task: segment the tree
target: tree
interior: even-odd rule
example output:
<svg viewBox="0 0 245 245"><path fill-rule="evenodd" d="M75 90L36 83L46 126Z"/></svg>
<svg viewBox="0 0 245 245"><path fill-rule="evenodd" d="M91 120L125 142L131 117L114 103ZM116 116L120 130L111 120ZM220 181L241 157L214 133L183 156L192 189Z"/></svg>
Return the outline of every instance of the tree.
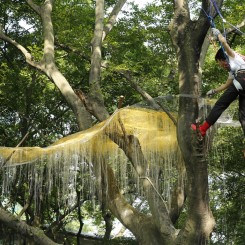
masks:
<svg viewBox="0 0 245 245"><path fill-rule="evenodd" d="M198 100L200 93L200 67L200 58L201 50L209 25L208 20L201 11L197 21L191 21L189 7L187 1L175 1L175 12L173 20L171 24L171 32L172 38L177 49L179 76L179 84L180 94L184 95L180 99L177 131L178 129L178 140L185 162L187 177L187 187L186 187L189 206L185 227L180 233L177 240L180 239L178 244L199 244L206 243L214 227L214 219L209 206L208 191L208 178L207 163L205 160L205 144L196 142L187 145L186 142L192 142L190 128L190 124L197 119L198 105ZM202 1L202 8L207 9L208 5L208 1ZM185 237L184 242L182 237Z"/></svg>
<svg viewBox="0 0 245 245"><path fill-rule="evenodd" d="M233 242L236 244L241 244L244 231L244 226L242 225L244 218L244 210L241 205L244 201L244 196L240 194L244 192L244 187L242 183L244 176L244 159L242 154L238 154L244 149L240 143L243 137L241 128L228 127L219 128L213 147L212 154L210 154L210 162L212 170L210 174L211 183L214 187L211 188L211 204L213 208L217 223L213 236L215 238L211 244L225 244Z"/></svg>
<svg viewBox="0 0 245 245"><path fill-rule="evenodd" d="M95 155L92 160L94 167L94 175L101 180L102 190L100 198L110 210L125 226L131 230L140 244L202 244L207 242L214 226L214 220L209 206L208 193L208 180L207 163L205 159L206 146L203 142L199 143L192 141L189 125L198 117L198 98L200 94L201 79L200 66L200 54L209 25L208 20L202 11L198 14L198 21L191 19L188 1L175 1L173 5L174 13L170 28L170 33L177 51L180 99L177 131L178 129L178 140L185 164L185 169L180 158L177 166L179 173L173 195L170 211L166 204L155 191L149 178L142 178L147 170L147 160L144 156L139 139L126 131L120 117L112 128L115 131L106 130L105 134L122 149L144 184L145 195L150 207L151 216L144 215L130 205L121 193L112 168L103 157L99 163ZM92 43L91 63L88 83L89 88L87 92L82 91L74 92L67 80L57 67L54 54L55 46L51 14L53 7L54 1L46 1L39 5L27 0L28 5L39 15L42 21L44 40L43 55L39 62L33 60L29 51L11 38L2 31L0 35L2 39L18 48L24 55L28 64L43 72L57 86L75 115L80 129L85 129L91 126L93 115L99 122L105 119L110 115L105 107L100 84L101 80L101 67L108 67L102 61L102 43L114 24L115 18L125 1L118 1L108 19L108 25L104 27L104 1L96 0L96 9L95 28ZM135 85L133 77L138 75L128 69L113 69ZM184 224L179 231L174 226L179 219L185 204L187 211L187 216ZM202 6L204 10L208 10L208 1L202 0ZM141 90L141 94L151 102L151 98ZM56 1L57 8L62 8L62 2ZM186 186L184 179L186 174L187 181ZM57 43L61 48L63 43ZM186 142L193 142L187 145ZM140 90L136 85L136 89ZM219 1L220 6L222 1Z"/></svg>

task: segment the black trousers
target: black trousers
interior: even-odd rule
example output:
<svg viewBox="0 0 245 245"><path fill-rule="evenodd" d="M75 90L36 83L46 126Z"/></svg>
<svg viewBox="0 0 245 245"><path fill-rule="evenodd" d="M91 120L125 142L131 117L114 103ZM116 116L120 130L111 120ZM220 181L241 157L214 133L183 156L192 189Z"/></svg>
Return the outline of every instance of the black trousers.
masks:
<svg viewBox="0 0 245 245"><path fill-rule="evenodd" d="M239 92L233 84L230 85L217 101L211 111L206 120L210 125L212 125L217 121L220 116L238 96L239 98L239 120L241 124L245 136L245 71L241 71L243 72L238 72L236 79L241 85L243 88L243 90Z"/></svg>

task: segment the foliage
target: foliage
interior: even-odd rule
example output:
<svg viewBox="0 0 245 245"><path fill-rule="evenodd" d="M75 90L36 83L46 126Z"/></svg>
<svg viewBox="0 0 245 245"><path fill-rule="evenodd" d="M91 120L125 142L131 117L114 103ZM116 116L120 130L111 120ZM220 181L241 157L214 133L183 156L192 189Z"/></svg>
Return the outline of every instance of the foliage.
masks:
<svg viewBox="0 0 245 245"><path fill-rule="evenodd" d="M245 232L244 223L245 210L243 205L245 200L243 194L245 190L244 181L245 172L244 159L242 152L243 148L241 143L243 139L241 128L227 127L219 128L217 135L215 136L213 149L210 155L210 175L211 191L213 211L216 218L217 225L213 237L213 242L210 244L228 244L232 243L237 245L242 244L242 240Z"/></svg>
<svg viewBox="0 0 245 245"><path fill-rule="evenodd" d="M106 65L102 72L101 85L107 110L111 113L117 108L117 102L120 95L125 97L124 106L131 105L142 100L140 95L131 88L130 84L121 73L126 71L133 75L136 82L153 97L169 94L178 94L178 77L176 56L170 37L168 28L172 15L172 4L166 2L161 5L153 3L140 10L134 3L130 9L123 10L123 14L103 44L103 60ZM0 41L1 52L0 57L1 64L0 75L0 146L16 146L28 132L29 134L23 145L28 146L47 146L59 138L78 130L74 116L54 84L36 70L32 70L26 63L22 55L10 44ZM211 244L228 244L232 241L236 244L242 244L242 236L245 232L244 224L245 218L243 205L244 201L244 160L241 155L241 143L242 139L240 129L228 128L221 128L215 139L215 145L210 157L212 204L217 223L217 227ZM91 41L93 36L94 20L94 1L67 1L57 0L52 17L54 23L57 65L74 89L81 89L88 92L88 80L90 67ZM6 32L10 36L27 47L32 53L36 59L41 57L42 33L39 19L27 6L26 1L3 1L0 18ZM203 95L219 83L225 80L227 75L216 64L213 58L218 47L210 47L206 60L203 75ZM56 217L62 214L66 207L60 207L56 201L59 194L55 188L49 200L44 200L42 208L42 220L44 224L54 221ZM221 12L230 23L237 24L243 19L244 9L242 1L234 1L226 0ZM13 198L19 197L18 202L24 204L29 195L25 183L17 182L13 189ZM101 213L85 206L83 213L85 219L89 216L95 216L97 223L101 223L102 219ZM244 36L237 36L233 44L234 48L245 55ZM106 1L106 14L113 5L116 1ZM223 28L221 20L218 16L215 21L218 28ZM64 224L77 217L77 213L73 213ZM88 198L87 191L83 189L83 197ZM183 212L183 218L178 225L181 227L185 216ZM27 215L30 223L32 217ZM25 176L26 183L29 176Z"/></svg>

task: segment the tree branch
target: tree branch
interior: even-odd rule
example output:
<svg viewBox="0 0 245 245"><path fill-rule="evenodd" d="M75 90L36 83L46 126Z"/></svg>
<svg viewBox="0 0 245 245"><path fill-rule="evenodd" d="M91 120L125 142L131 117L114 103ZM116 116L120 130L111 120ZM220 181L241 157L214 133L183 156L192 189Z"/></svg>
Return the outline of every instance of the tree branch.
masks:
<svg viewBox="0 0 245 245"><path fill-rule="evenodd" d="M49 225L48 229L44 232L47 234L50 232L54 233L53 232L54 228L58 226L59 226L59 225L65 218L65 217L75 210L78 206L79 205L80 205L85 201L83 200L79 200L81 201L74 204L74 205L67 210L65 211L64 212L62 215L59 215L59 218Z"/></svg>
<svg viewBox="0 0 245 245"><path fill-rule="evenodd" d="M33 61L32 55L28 52L26 48L25 48L17 42L4 34L2 30L2 26L0 26L0 39L1 39L13 45L22 52L22 53L25 57L26 58L26 62L32 66L40 70L43 70L43 68L42 64L37 62Z"/></svg>
<svg viewBox="0 0 245 245"><path fill-rule="evenodd" d="M26 1L31 8L39 15L41 16L41 7L36 4L31 0L26 0Z"/></svg>
<svg viewBox="0 0 245 245"><path fill-rule="evenodd" d="M142 180L143 184L146 189L147 197L151 210L152 214L157 225L162 232L171 236L175 233L175 228L174 228L170 219L169 214L166 203L162 197L147 174L147 162L142 151L140 143L137 137L133 135L128 135L119 114L118 123L115 127L113 132L106 129L106 133L110 138L113 141L123 150L133 166L138 175ZM161 227L161 225L163 222L168 225Z"/></svg>
<svg viewBox="0 0 245 245"><path fill-rule="evenodd" d="M169 117L173 122L176 126L177 125L177 121L176 120L168 110L167 108L166 108L162 105L156 101L135 82L133 80L129 72L121 71L120 74L121 75L127 79L127 81L129 81L131 86L149 103L153 108L157 110L162 109Z"/></svg>
<svg viewBox="0 0 245 245"><path fill-rule="evenodd" d="M26 203L18 215L17 218L20 219L21 217L28 208L30 205L32 201L34 194L34 192L33 187Z"/></svg>
<svg viewBox="0 0 245 245"><path fill-rule="evenodd" d="M119 13L126 2L128 0L119 0L114 7L109 17L109 18L108 22L104 28L103 34L102 37L102 43L106 37L113 27L116 21L116 19Z"/></svg>
<svg viewBox="0 0 245 245"><path fill-rule="evenodd" d="M101 89L100 85L101 75L101 68L102 52L101 50L102 46L102 42L104 14L104 0L96 0L96 4L95 13L96 16L95 21L95 26L94 35L92 41L92 50L91 65L89 77L89 95L91 103L92 108L93 106L93 111L96 115L96 118L99 118L100 122L108 118L109 114L104 105L104 100Z"/></svg>
<svg viewBox="0 0 245 245"><path fill-rule="evenodd" d="M18 144L16 146L9 156L6 158L1 167L2 168L5 166L14 154L16 150L14 149L16 149L25 141L29 134L29 131L28 131Z"/></svg>
<svg viewBox="0 0 245 245"><path fill-rule="evenodd" d="M15 231L19 234L32 240L34 240L35 244L42 245L57 245L57 243L53 242L51 239L46 236L42 230L35 227L30 226L25 223L25 222L20 220L13 215L7 211L1 208L0 209L0 223L4 224L5 225L9 228L14 230Z"/></svg>

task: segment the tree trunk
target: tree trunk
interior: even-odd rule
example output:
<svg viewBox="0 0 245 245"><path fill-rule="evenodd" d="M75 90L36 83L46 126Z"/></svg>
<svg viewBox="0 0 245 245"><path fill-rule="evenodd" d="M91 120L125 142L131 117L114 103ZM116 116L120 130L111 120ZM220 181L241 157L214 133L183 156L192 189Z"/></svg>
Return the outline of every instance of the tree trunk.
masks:
<svg viewBox="0 0 245 245"><path fill-rule="evenodd" d="M100 86L101 74L101 64L102 56L101 52L102 44L103 29L104 27L103 23L104 19L104 0L96 0L96 4L95 15L96 15L95 22L95 27L94 34L92 42L92 49L91 66L89 80L90 87L89 96L89 101L95 116L100 120L98 121L103 121L109 117L109 114L105 108L104 103L104 101L102 93Z"/></svg>
<svg viewBox="0 0 245 245"><path fill-rule="evenodd" d="M77 95L76 95L74 91L69 84L66 79L62 74L56 67L53 63L53 67L50 67L45 70L45 72L49 77L55 84L61 92L68 104L72 110L77 120L79 127L80 130L84 130L90 128L92 124L92 121L91 116L88 112L84 106L84 105Z"/></svg>
<svg viewBox="0 0 245 245"><path fill-rule="evenodd" d="M127 135L119 114L118 119L117 127L114 128L115 132L109 131L107 132L108 136L123 150L134 167L135 170L138 174L145 189L152 216L146 216L139 212L128 203L121 194L116 182L113 171L106 163L103 163L100 172L105 179L103 183L105 183L101 190L106 190L106 194L103 198L107 201L108 206L112 212L122 223L126 227L134 234L139 244L146 245L172 245L175 238L176 232L171 221L165 202L153 186L152 182L146 173L147 167L147 162L141 149L139 140L132 135ZM94 171L98 173L98 170Z"/></svg>
<svg viewBox="0 0 245 245"><path fill-rule="evenodd" d="M209 26L208 20L204 16L200 16L198 22L191 21L188 6L188 1L176 1L174 18L170 26L172 39L177 49L178 62L179 66L179 84L180 94L178 122L177 130L178 134L178 141L184 158L187 175L187 186L188 210L188 214L185 226L180 232L175 244L187 245L188 244L206 244L214 227L214 220L209 206L208 193L208 177L207 162L205 158L205 146L204 142L198 142L196 135L191 132L190 126L198 117L198 99L200 95L201 78L200 69L200 55L203 42Z"/></svg>
<svg viewBox="0 0 245 245"><path fill-rule="evenodd" d="M142 245L158 245L163 244L170 245L170 243L164 243L164 237L161 233L158 228L155 224L153 218L139 212L127 202L120 192L120 190L117 185L117 182L115 178L112 170L107 163L103 163L95 163L96 171L94 172L101 173L103 170L103 178L106 178L105 184L102 188L106 189L106 193L105 197L107 201L107 206L115 216L119 219L122 224L126 227L134 234L136 238L138 243Z"/></svg>
<svg viewBox="0 0 245 245"><path fill-rule="evenodd" d="M75 93L68 82L55 65L54 50L54 34L51 16L53 4L53 1L46 1L50 3L46 4L46 3L41 6L40 17L41 15L43 25L44 41L44 54L43 56L44 68L43 70L47 75L56 85L59 89L73 111L77 119L80 130L84 130L92 126L92 119L79 98Z"/></svg>

